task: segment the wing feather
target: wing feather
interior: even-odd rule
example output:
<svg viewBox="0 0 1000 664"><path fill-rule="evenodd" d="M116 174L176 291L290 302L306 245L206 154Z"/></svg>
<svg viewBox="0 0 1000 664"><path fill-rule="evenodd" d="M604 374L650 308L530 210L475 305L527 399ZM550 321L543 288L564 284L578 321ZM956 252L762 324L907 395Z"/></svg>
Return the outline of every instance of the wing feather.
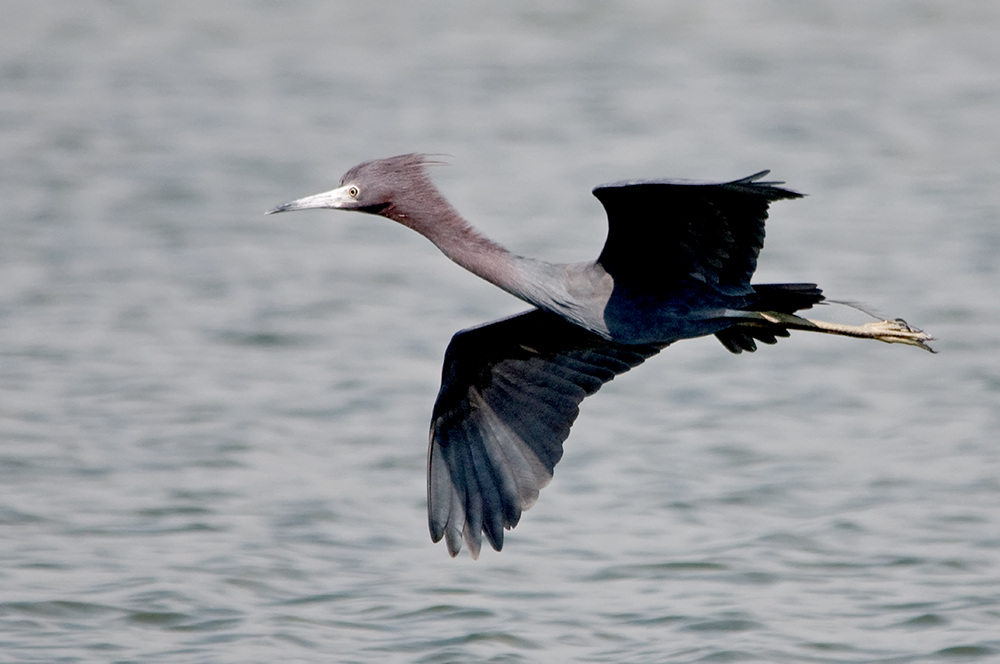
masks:
<svg viewBox="0 0 1000 664"><path fill-rule="evenodd" d="M693 279L710 285L724 295L745 295L753 292L750 283L765 236L764 227L769 203L773 200L802 197L798 193L778 187L782 183L760 181L769 171L763 171L743 179L725 183L703 183L667 180L618 182L595 188L593 192L605 207L609 223L608 238L598 261L614 277L617 284L642 284L645 290L655 289L668 294Z"/></svg>
<svg viewBox="0 0 1000 664"><path fill-rule="evenodd" d="M457 555L463 540L474 558L479 555L483 533L494 550L502 549L504 529L512 529L548 482L563 452L562 447L579 412L579 403L607 382L661 350L661 345L626 346L609 342L552 314L535 310L456 334L446 352L441 387L432 417L428 457L428 516L432 541L445 539L450 554Z"/></svg>

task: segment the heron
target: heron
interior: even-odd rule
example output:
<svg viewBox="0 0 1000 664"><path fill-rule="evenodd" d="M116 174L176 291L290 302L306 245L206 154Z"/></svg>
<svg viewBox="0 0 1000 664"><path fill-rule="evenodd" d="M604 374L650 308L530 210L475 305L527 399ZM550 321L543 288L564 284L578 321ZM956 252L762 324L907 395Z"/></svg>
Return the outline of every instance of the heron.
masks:
<svg viewBox="0 0 1000 664"><path fill-rule="evenodd" d="M483 535L496 552L502 549L505 531L513 528L552 478L582 401L615 377L639 365L678 340L714 335L732 353L757 350L756 342L771 344L795 329L912 345L928 350L933 337L899 319L845 326L796 316L826 299L814 283L750 284L763 243L769 203L803 196L765 179L769 170L727 183L664 179L618 181L592 189L608 217L608 235L596 261L556 264L514 254L474 229L443 196L427 173L433 156L415 153L364 162L347 171L336 188L275 207L268 214L318 208L352 210L388 218L423 235L456 264L532 306L529 311L455 333L445 352L440 388L431 415L427 469L428 524L433 543L444 539L450 556L457 556L464 542L473 558L479 558Z"/></svg>

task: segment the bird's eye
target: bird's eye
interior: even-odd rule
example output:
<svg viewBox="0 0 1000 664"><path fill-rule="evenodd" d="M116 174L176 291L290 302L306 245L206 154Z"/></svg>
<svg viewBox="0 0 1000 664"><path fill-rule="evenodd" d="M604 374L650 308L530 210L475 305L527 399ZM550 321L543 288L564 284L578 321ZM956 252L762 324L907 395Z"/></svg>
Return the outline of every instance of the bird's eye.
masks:
<svg viewBox="0 0 1000 664"><path fill-rule="evenodd" d="M348 191L349 195L353 198L357 197L359 193L359 189L356 187L351 186Z"/></svg>

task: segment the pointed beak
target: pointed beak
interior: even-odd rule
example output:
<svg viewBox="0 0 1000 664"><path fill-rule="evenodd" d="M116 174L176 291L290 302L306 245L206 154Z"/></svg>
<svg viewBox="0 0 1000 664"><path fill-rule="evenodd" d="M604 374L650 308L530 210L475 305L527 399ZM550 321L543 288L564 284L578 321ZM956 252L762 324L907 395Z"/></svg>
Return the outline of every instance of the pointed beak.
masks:
<svg viewBox="0 0 1000 664"><path fill-rule="evenodd" d="M318 208L329 208L333 209L349 207L356 202L349 192L352 186L343 186L336 189L326 192L302 198L276 207L265 214L271 214L289 211Z"/></svg>

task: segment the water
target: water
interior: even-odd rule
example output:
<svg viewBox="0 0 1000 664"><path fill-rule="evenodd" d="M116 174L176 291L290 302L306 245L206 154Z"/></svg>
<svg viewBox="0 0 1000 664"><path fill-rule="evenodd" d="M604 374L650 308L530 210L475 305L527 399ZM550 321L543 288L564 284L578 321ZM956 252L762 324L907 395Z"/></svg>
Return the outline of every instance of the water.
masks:
<svg viewBox="0 0 1000 664"><path fill-rule="evenodd" d="M771 2L622 3L618 4L332 2L6 3L0 29L0 231L0 660L12 662L468 662L826 662L996 661L1000 656L1000 332L1000 191L1000 6L978 2ZM427 538L424 498L425 435L444 348L452 332L524 308L446 261L425 240L384 220L331 212L262 217L275 204L330 188L345 169L363 159L417 150L455 155L434 176L454 204L487 233L520 253L561 261L594 257L606 225L590 187L629 176L740 177L765 167L811 197L774 205L759 281L817 280L833 297L858 300L939 335L936 357L910 348L798 334L751 356L731 357L713 338L679 344L586 402L555 478L498 554L452 560Z"/></svg>

